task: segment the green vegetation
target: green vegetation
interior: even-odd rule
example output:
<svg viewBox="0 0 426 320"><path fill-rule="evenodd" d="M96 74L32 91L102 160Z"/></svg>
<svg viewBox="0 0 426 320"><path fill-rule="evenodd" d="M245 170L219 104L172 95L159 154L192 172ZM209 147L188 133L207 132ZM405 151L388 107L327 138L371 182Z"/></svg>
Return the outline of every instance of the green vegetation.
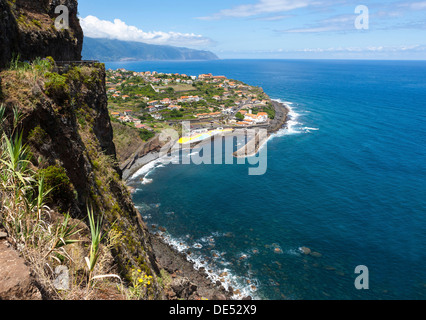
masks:
<svg viewBox="0 0 426 320"><path fill-rule="evenodd" d="M106 234L102 234L102 223L103 217L98 218L96 222L94 216L93 209L87 208L91 237L91 243L90 247L89 256L85 258L90 275L92 274L95 268L100 255L100 245L102 241ZM91 280L92 276L89 276L90 281Z"/></svg>
<svg viewBox="0 0 426 320"><path fill-rule="evenodd" d="M52 97L54 97L60 100L64 100L68 97L69 87L67 81L68 80L66 76L60 75L56 73L49 72L45 74L46 80L45 86L46 92L46 94Z"/></svg>
<svg viewBox="0 0 426 320"><path fill-rule="evenodd" d="M17 104L14 113L4 107L0 108L0 226L5 229L14 247L19 248L49 296L55 299L88 299L105 287L126 298L131 296L126 285L132 287L131 268L138 268L148 276L152 275L149 259L144 247L144 231L140 227L130 194L116 169L118 165L115 157L104 153L104 149L94 131L94 126L100 111L93 107L103 96L104 67L77 67L62 75L53 72L53 59L37 59L32 62L23 62L16 56L10 63L10 68L1 72L1 88L3 101L8 105ZM82 152L81 157L88 175L68 171L61 150L63 140ZM61 264L70 270L70 290L62 291L55 289L51 271ZM147 286L138 296L146 299L159 295L156 280L152 279L153 286ZM43 102L56 111L64 108L68 113L46 115ZM81 202L86 202L94 210L86 216L80 210ZM127 126L141 142L140 130ZM64 133L56 127L66 122L68 132ZM149 139L154 133L141 131L142 138ZM129 281L117 291L117 285L122 279ZM22 129L24 117L32 127ZM82 187L76 191L72 182L78 182ZM47 122L39 123L46 116L50 117ZM47 134L45 125L52 125ZM73 118L79 123L74 127ZM102 109L106 105L95 105ZM97 236L101 230L101 241ZM28 135L20 134L23 129ZM85 264L86 256L90 265ZM52 137L52 132L60 134ZM98 222L100 215L104 220ZM107 280L108 276L116 279Z"/></svg>
<svg viewBox="0 0 426 320"><path fill-rule="evenodd" d="M75 225L71 225L69 214L59 218L53 222L50 218L50 209L47 205L47 197L51 191L47 189L43 175L38 175L30 166L31 160L28 147L23 143L22 134L17 131L16 124L6 133L2 125L0 129L1 138L0 143L0 224L8 231L9 239L15 247L20 247L24 256L35 265L44 263L51 264L56 262L62 263L63 259L70 258L65 247L76 242L71 238L79 232ZM3 105L0 109L0 123L3 123L5 112ZM15 121L16 116L19 112L15 112Z"/></svg>
<svg viewBox="0 0 426 320"><path fill-rule="evenodd" d="M38 175L44 178L44 181L47 188L52 190L48 196L49 202L58 206L61 212L65 212L70 209L70 205L74 198L74 189L69 178L66 173L65 169L62 167L54 165L56 166L50 166L45 169L39 170Z"/></svg>
<svg viewBox="0 0 426 320"><path fill-rule="evenodd" d="M21 61L20 55L13 55L9 65L9 71L17 71L20 73L29 72L33 73L33 76L44 76L45 73L51 71L54 65L54 61L53 58L49 57L43 59L39 58L34 59L31 63L25 61Z"/></svg>
<svg viewBox="0 0 426 320"><path fill-rule="evenodd" d="M7 130L3 126L5 118L5 107L0 106L0 225L7 231L9 240L23 255L37 274L38 281L42 281L44 290L54 299L86 299L93 294L93 290L97 290L102 279L109 278L118 278L122 286L117 289L114 283L112 288L129 299L145 297L141 294L133 297L132 287L128 288L124 287L119 276L114 274L104 274L104 267L107 251L119 243L119 234L113 229L108 229L102 222L102 218L96 218L92 209L88 210L88 217L90 232L89 238L91 248L87 251L80 221L72 219L69 213L60 214L53 211L48 205L55 196L63 197L64 191L69 189L70 183L63 168L56 166L52 166L37 172L31 168L31 158L28 146L23 143L22 134L18 132L20 113L15 109L14 121L15 125ZM70 271L71 282L69 290L61 291L55 288L50 270L54 270L56 266L66 266ZM86 268L82 269L78 262L82 254L87 262Z"/></svg>
<svg viewBox="0 0 426 320"><path fill-rule="evenodd" d="M146 129L141 129L140 131L139 129L139 134L140 138L144 141L148 141L149 140L155 136L155 133Z"/></svg>
<svg viewBox="0 0 426 320"><path fill-rule="evenodd" d="M241 121L244 120L245 116L244 118L244 114L243 116L239 111L237 114L236 112L235 118L236 116L237 120Z"/></svg>
<svg viewBox="0 0 426 320"><path fill-rule="evenodd" d="M48 136L46 132L39 126L37 126L31 131L30 132L28 136L28 141L36 145L40 145L44 144Z"/></svg>
<svg viewBox="0 0 426 320"><path fill-rule="evenodd" d="M152 276L148 275L143 271L140 269L132 269L131 274L131 281L132 285L129 289L129 298L132 299L136 299L138 300L144 297L147 289L152 283Z"/></svg>
<svg viewBox="0 0 426 320"><path fill-rule="evenodd" d="M41 22L35 19L34 18L31 22L36 26L39 28L42 28Z"/></svg>

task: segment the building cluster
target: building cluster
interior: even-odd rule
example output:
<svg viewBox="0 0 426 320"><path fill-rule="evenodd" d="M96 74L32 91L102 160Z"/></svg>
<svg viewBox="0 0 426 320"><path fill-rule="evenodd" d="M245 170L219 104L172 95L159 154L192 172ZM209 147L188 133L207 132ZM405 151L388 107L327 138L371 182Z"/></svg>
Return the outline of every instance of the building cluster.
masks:
<svg viewBox="0 0 426 320"><path fill-rule="evenodd" d="M116 119L120 122L125 123L133 123L136 129L146 129L150 131L154 130L145 124L142 124L142 122L140 119L133 117L133 111L131 110L126 110L123 112L111 112L111 116Z"/></svg>
<svg viewBox="0 0 426 320"><path fill-rule="evenodd" d="M146 87L147 83L159 94L161 85L182 84L193 84L200 82L207 84L212 84L214 88L221 89L221 93L209 97L217 102L208 107L210 112L198 113L194 112L193 117L200 120L213 119L221 119L224 123L235 124L241 126L248 126L268 122L268 115L266 112L252 113L252 109L260 109L269 105L270 100L263 92L263 90L253 90L253 87L249 86L238 81L228 79L224 76L215 76L211 73L207 74L201 74L197 76L189 76L185 74L171 73L159 73L155 71L137 72L133 72L122 69L115 70L108 70L107 92L111 98L120 98L124 100L131 98L130 96L122 93L118 88L124 88L120 85ZM179 97L167 97L160 100L152 100L140 94L132 95L147 104L147 111L155 120L163 120L162 110L178 111L182 109L183 103L194 103L202 101L206 101L206 99L197 95L183 95ZM134 123L135 127L142 127L141 121L131 116L131 109L122 114L118 112L113 112L110 114L121 122ZM244 120L240 121L235 118L237 111L244 115ZM161 93L166 92L162 89ZM233 104L230 106L229 101Z"/></svg>

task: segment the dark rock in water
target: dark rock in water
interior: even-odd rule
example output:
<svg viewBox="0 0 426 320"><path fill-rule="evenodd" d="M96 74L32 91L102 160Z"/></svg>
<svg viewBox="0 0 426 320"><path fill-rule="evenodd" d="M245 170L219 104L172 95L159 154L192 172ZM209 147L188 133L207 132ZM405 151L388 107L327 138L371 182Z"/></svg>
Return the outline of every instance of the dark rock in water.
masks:
<svg viewBox="0 0 426 320"><path fill-rule="evenodd" d="M224 300L231 298L230 292L221 291L221 282L213 283L206 273L204 267L200 267L197 271L194 267L194 264L187 260L186 256L177 254L174 249L156 237L152 237L152 243L156 258L160 266L168 273L175 276L173 279L170 290L166 291L166 295L168 299L198 300L201 298L205 298L209 300Z"/></svg>
<svg viewBox="0 0 426 320"><path fill-rule="evenodd" d="M322 257L322 254L317 252L311 252L310 254L311 256L319 258Z"/></svg>
<svg viewBox="0 0 426 320"><path fill-rule="evenodd" d="M303 254L308 255L311 253L311 249L307 247L301 247L300 250Z"/></svg>

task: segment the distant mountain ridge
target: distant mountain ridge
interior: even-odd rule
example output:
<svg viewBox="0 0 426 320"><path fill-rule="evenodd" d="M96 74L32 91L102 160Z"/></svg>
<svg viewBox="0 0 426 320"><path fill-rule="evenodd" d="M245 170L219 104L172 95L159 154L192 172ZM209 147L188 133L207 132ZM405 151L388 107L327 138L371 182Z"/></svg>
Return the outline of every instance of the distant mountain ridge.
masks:
<svg viewBox="0 0 426 320"><path fill-rule="evenodd" d="M84 37L82 55L84 60L98 60L103 62L116 61L131 61L154 60L217 60L219 59L213 52L192 49L181 47L177 47L161 45L155 45L137 42L105 39L99 39Z"/></svg>

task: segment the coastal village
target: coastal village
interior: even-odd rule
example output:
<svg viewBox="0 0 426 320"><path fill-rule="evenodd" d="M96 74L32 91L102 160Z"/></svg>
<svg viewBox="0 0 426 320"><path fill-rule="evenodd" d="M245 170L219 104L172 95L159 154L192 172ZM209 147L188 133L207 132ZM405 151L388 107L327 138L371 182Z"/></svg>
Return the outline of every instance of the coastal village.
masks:
<svg viewBox="0 0 426 320"><path fill-rule="evenodd" d="M262 88L250 86L240 81L228 79L223 75L201 74L197 76L174 73L160 73L155 71L139 72L129 71L123 68L115 70L107 70L106 86L111 120L139 130L141 138L146 141L162 130L170 127L179 130L182 121L191 121L191 131L196 133L205 132L209 130L260 127L268 127L270 122L275 116L275 110L271 100L264 92Z"/></svg>

